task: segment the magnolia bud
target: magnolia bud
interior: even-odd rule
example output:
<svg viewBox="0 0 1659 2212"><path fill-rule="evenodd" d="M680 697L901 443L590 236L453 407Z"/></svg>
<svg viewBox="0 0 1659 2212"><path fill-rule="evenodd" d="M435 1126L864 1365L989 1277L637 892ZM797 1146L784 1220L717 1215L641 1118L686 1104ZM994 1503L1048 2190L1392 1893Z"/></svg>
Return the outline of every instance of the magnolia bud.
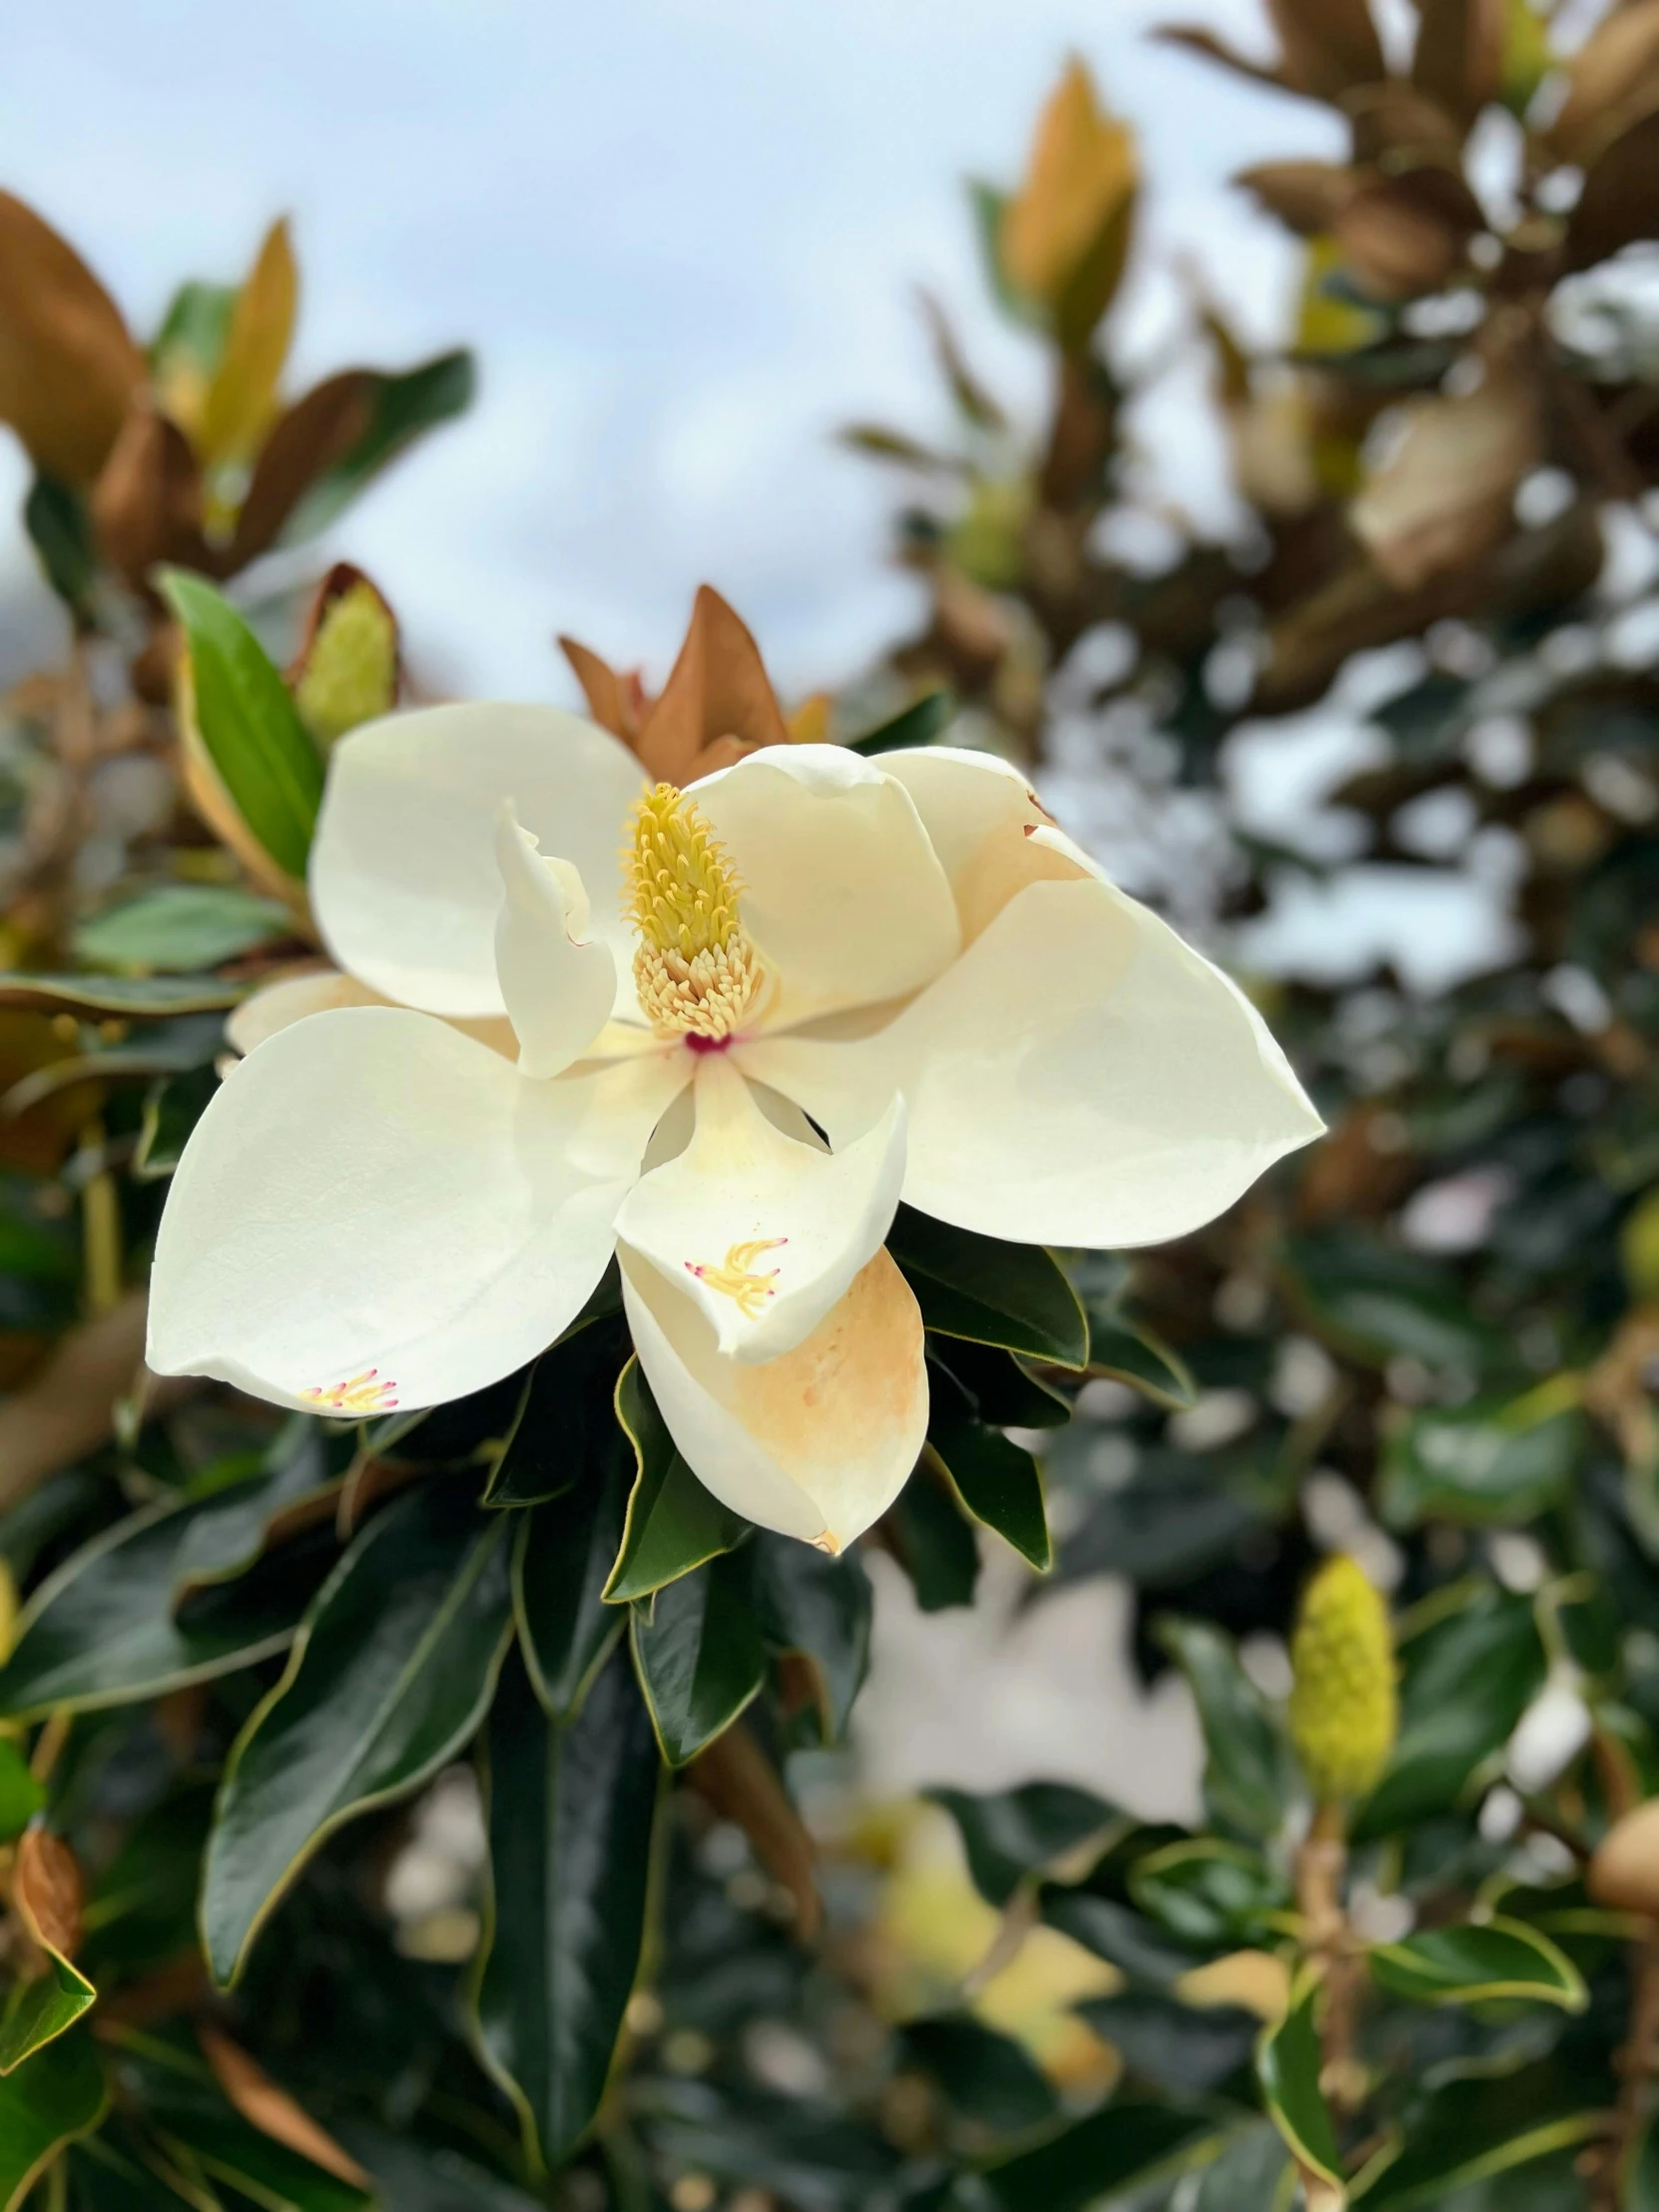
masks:
<svg viewBox="0 0 1659 2212"><path fill-rule="evenodd" d="M1355 1559L1342 1554L1323 1565L1306 1590L1292 1645L1294 1680L1289 1711L1293 1739L1310 1786L1321 1805L1357 1800L1372 1792L1387 1763L1397 1729L1395 1666L1390 1628L1383 1601Z"/></svg>
<svg viewBox="0 0 1659 2212"><path fill-rule="evenodd" d="M1613 1909L1659 1918L1659 1798L1640 1804L1613 1824L1592 1857L1586 1877L1586 1892L1595 1903Z"/></svg>

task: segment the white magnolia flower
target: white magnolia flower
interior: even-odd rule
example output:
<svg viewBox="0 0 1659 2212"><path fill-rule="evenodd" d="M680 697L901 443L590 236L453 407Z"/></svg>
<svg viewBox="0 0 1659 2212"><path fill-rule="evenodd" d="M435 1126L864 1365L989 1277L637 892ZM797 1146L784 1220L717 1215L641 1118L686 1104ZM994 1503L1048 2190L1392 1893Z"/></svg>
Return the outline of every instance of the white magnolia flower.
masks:
<svg viewBox="0 0 1659 2212"><path fill-rule="evenodd" d="M645 1374L681 1453L716 1496L757 1522L833 1548L885 1510L917 1459L928 1416L921 1316L883 1241L898 1201L999 1239L1112 1249L1166 1239L1203 1225L1321 1125L1276 1044L1242 994L1056 830L1016 770L988 756L939 748L866 760L830 746L773 747L680 792L646 786L633 755L598 728L547 708L452 705L361 727L335 746L311 865L312 906L341 975L282 984L244 1012L239 1042L252 1047L201 1119L174 1180L155 1255L149 1360L157 1372L213 1375L278 1403L348 1412L446 1401L512 1373L559 1337L619 1253L628 1320Z"/></svg>

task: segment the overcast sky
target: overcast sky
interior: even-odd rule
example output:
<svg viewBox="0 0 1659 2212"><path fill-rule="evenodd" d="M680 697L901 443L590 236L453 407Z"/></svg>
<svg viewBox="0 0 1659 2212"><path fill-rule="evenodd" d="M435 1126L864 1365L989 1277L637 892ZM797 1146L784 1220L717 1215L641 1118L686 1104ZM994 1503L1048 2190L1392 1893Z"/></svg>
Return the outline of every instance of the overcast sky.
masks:
<svg viewBox="0 0 1659 2212"><path fill-rule="evenodd" d="M568 683L548 641L566 627L613 655L666 667L699 579L717 581L749 616L788 687L843 678L908 620L910 587L881 566L888 484L830 441L838 419L882 414L926 429L939 408L911 298L918 278L942 292L1011 389L1031 393L1036 362L982 307L961 179L1016 175L1037 106L1071 47L1091 60L1107 96L1141 125L1158 190L1142 259L1139 342L1160 341L1159 275L1179 252L1196 254L1243 314L1272 327L1286 276L1278 245L1225 188L1228 171L1253 158L1328 144L1318 110L1236 86L1190 57L1148 44L1149 0L290 0L259 10L211 0L60 0L14 19L0 89L0 181L34 201L85 253L146 334L180 276L238 275L274 213L292 212L304 278L298 367L306 376L360 358L395 364L462 338L478 347L484 378L475 414L406 463L339 529L338 545L377 574L447 681L478 694L563 697ZM1213 494L1214 458L1192 411L1154 424L1172 480L1197 503ZM1184 11L1256 36L1254 0L1201 0ZM22 473L10 451L0 465L4 510Z"/></svg>

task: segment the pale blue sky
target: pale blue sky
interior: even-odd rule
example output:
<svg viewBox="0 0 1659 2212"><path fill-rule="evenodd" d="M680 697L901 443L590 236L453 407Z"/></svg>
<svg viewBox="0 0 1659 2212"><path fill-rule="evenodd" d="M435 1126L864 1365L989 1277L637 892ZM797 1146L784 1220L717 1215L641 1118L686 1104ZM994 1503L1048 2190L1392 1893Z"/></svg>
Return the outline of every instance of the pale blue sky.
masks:
<svg viewBox="0 0 1659 2212"><path fill-rule="evenodd" d="M842 678L908 619L908 586L881 568L887 486L830 440L837 419L882 414L927 428L938 405L909 291L922 278L957 305L988 359L1028 393L1035 364L982 308L960 179L1015 174L1036 107L1069 47L1090 58L1109 97L1142 124L1157 185L1136 328L1157 342L1161 269L1178 250L1198 255L1239 308L1271 327L1284 276L1275 242L1224 188L1228 171L1253 157L1325 144L1318 111L1246 90L1143 38L1154 0L291 0L262 8L216 0L62 0L13 21L0 91L0 180L33 200L79 245L144 328L179 276L236 274L275 211L291 210L305 276L299 366L312 373L360 356L394 363L463 337L479 348L484 376L477 412L402 468L340 527L338 545L377 574L448 681L476 693L563 697L566 681L548 640L568 627L612 654L667 664L697 580L710 576L747 612L787 685ZM1191 415L1167 408L1156 437L1172 483L1196 501L1212 494L1213 455ZM1253 0L1201 0L1182 11L1251 32ZM17 467L0 460L0 497L9 508Z"/></svg>

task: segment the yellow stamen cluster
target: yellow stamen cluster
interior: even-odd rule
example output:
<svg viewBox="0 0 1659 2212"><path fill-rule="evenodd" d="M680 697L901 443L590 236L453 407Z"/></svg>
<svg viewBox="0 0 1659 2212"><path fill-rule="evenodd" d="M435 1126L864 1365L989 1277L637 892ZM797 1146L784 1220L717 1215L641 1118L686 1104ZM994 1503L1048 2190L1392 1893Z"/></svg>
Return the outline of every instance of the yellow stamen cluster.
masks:
<svg viewBox="0 0 1659 2212"><path fill-rule="evenodd" d="M731 860L698 808L674 786L660 783L634 810L632 842L624 855L626 905L641 939L634 960L634 976L643 1011L660 1032L723 1038L736 1029L755 998L762 979L760 960L739 918L739 882Z"/></svg>
<svg viewBox="0 0 1659 2212"><path fill-rule="evenodd" d="M1356 1560L1338 1555L1321 1567L1305 1592L1291 1651L1294 1679L1289 1715L1294 1742L1310 1787L1320 1804L1336 1804L1364 1798L1377 1786L1391 1754L1397 1728L1396 1671L1391 1631L1384 1602Z"/></svg>

